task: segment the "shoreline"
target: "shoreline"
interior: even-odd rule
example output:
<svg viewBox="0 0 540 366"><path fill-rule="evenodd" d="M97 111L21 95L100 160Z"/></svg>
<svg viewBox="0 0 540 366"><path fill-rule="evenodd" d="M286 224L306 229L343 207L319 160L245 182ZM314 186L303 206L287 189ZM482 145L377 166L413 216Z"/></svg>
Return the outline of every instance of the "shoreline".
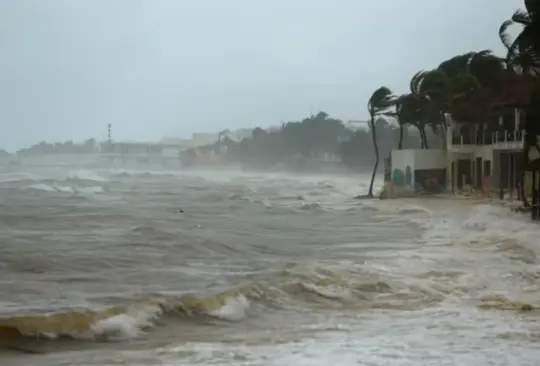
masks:
<svg viewBox="0 0 540 366"><path fill-rule="evenodd" d="M464 191L456 192L445 192L429 194L419 194L407 188L397 187L391 183L385 183L376 197L381 200L408 199L437 200L465 201L479 203L492 204L510 208L513 212L530 213L530 210L524 209L522 201L516 198L505 195L503 199L500 198L498 192L494 191L490 193L480 192L468 192Z"/></svg>

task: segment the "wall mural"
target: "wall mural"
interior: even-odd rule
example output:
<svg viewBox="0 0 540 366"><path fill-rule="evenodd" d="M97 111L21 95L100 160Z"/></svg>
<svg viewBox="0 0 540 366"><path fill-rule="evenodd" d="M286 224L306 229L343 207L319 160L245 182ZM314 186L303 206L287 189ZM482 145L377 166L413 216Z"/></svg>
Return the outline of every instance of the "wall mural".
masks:
<svg viewBox="0 0 540 366"><path fill-rule="evenodd" d="M393 170L392 179L393 183L397 186L409 186L409 188L412 184L412 172L410 166L406 166L405 172L399 169L395 169Z"/></svg>

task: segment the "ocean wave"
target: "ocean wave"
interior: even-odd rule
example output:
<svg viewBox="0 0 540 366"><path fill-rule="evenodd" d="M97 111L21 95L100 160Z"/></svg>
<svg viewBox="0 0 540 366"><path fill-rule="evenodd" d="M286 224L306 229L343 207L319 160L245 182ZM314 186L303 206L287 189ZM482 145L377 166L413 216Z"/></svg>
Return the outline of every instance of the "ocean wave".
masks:
<svg viewBox="0 0 540 366"><path fill-rule="evenodd" d="M57 339L66 338L94 341L111 341L136 338L150 331L155 327L173 320L189 319L206 323L212 320L232 322L240 322L248 316L286 308L305 309L305 305L322 306L347 306L359 309L385 308L406 309L434 303L437 296L427 296L426 291L378 278L361 280L357 282L346 280L326 270L327 276L295 273L287 270L277 277L253 282L223 291L205 295L190 294L176 295L151 295L141 299L131 301L126 305L100 309L90 309L44 314L17 315L0 318L0 339L35 338Z"/></svg>
<svg viewBox="0 0 540 366"><path fill-rule="evenodd" d="M121 306L100 310L73 311L53 314L20 316L16 316L0 319L0 338L26 337L54 339L61 338L69 338L85 340L114 340L135 338L157 325L164 316L203 317L207 316L230 321L239 321L245 316L245 312L249 307L249 302L242 294L224 293L215 296L203 298L187 295L179 297L154 297L126 306Z"/></svg>
<svg viewBox="0 0 540 366"><path fill-rule="evenodd" d="M83 195L91 195L103 193L107 190L102 186L89 186L85 187L81 186L56 184L46 184L42 183L40 184L33 184L25 187L22 189L52 193L76 194Z"/></svg>
<svg viewBox="0 0 540 366"><path fill-rule="evenodd" d="M176 174L172 172L166 171L144 171L131 170L113 169L109 171L109 175L113 177L122 177L120 178L127 177L174 177L181 176L180 174Z"/></svg>
<svg viewBox="0 0 540 366"><path fill-rule="evenodd" d="M108 191L108 181L96 173L84 170L75 170L56 174L48 173L48 175L33 174L27 173L22 174L16 173L3 174L0 178L0 189L15 193L19 191L26 192L57 194L85 197L101 194Z"/></svg>
<svg viewBox="0 0 540 366"><path fill-rule="evenodd" d="M300 205L299 209L302 211L317 212L325 211L323 207L319 203L315 202L310 202L312 203L305 203L301 205Z"/></svg>
<svg viewBox="0 0 540 366"><path fill-rule="evenodd" d="M79 170L75 171L69 171L69 172L66 178L72 180L90 181L93 182L107 182L107 179L99 175L95 172L88 170Z"/></svg>
<svg viewBox="0 0 540 366"><path fill-rule="evenodd" d="M506 296L501 294L491 294L483 296L479 300L478 307L485 310L504 310L527 311L532 311L540 308L540 306L527 301L512 300Z"/></svg>
<svg viewBox="0 0 540 366"><path fill-rule="evenodd" d="M496 250L501 253L506 253L511 259L525 263L529 264L533 264L537 263L538 258L534 250L528 247L514 239L506 239L498 243Z"/></svg>
<svg viewBox="0 0 540 366"><path fill-rule="evenodd" d="M0 184L7 184L12 187L14 183L18 183L22 185L36 184L58 182L56 183L65 182L70 182L92 184L99 184L108 182L108 180L97 173L89 170L75 170L71 171L63 171L42 173L38 172L31 173L29 172L14 172L2 173L0 176Z"/></svg>

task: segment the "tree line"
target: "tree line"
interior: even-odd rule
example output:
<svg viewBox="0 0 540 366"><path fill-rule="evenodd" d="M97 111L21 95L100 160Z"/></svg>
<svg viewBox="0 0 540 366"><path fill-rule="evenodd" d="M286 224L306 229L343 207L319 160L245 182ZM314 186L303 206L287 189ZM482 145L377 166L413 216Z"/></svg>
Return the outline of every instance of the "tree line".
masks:
<svg viewBox="0 0 540 366"><path fill-rule="evenodd" d="M375 154L370 130L366 124L351 125L330 116L326 112L322 111L301 120L284 123L278 128L273 130L265 130L259 127L254 129L251 137L245 138L238 142L232 140L228 135L228 130L220 134L220 140L213 144L207 146L190 149L182 154L184 165L196 165L196 150L203 151L219 151L228 162L237 162L248 168L259 169L267 169L275 167L282 163L293 169L301 169L307 166L310 162L319 161L339 162L353 170L357 171L371 167L375 158ZM374 124L379 137L378 142L382 155L388 156L398 140L402 140L400 145L415 149L420 146L422 140L418 134L407 129L404 133L391 118L378 117ZM221 146L225 146L226 154L222 152Z"/></svg>
<svg viewBox="0 0 540 366"><path fill-rule="evenodd" d="M22 156L31 156L53 154L85 154L96 153L98 150L98 145L95 139L91 138L82 143L75 143L72 141L49 143L43 141L39 143L26 148L21 149L16 152L17 155Z"/></svg>

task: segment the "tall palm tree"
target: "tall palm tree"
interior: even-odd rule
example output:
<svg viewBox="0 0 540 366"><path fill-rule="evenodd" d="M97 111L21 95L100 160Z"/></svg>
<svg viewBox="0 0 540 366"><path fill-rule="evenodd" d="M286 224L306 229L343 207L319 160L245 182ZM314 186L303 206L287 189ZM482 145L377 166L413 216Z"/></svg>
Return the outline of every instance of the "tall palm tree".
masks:
<svg viewBox="0 0 540 366"><path fill-rule="evenodd" d="M421 88L426 71L421 70L413 76L410 82L410 94L411 98L409 101L411 110L414 106L415 113L414 118L408 122L417 128L420 134L421 148L428 148L427 138L425 129L428 122L427 119L426 108L428 101Z"/></svg>
<svg viewBox="0 0 540 366"><path fill-rule="evenodd" d="M455 100L481 88L479 81L470 72L470 66L475 57L481 57L482 61L486 64L490 61L492 56L489 51L482 51L486 53L478 53L472 52L454 57L444 62L436 69L428 71L421 71L416 74L411 81L411 92L416 96L420 103L419 108L420 124L419 128L424 141L423 144L427 149L427 141L424 127L431 126L434 132L440 135L443 141L443 145L446 146L447 115L451 112L452 106ZM478 121L466 121L473 124Z"/></svg>
<svg viewBox="0 0 540 366"><path fill-rule="evenodd" d="M421 104L418 99L411 93L407 93L395 98L393 101L394 111L385 113L383 114L396 118L400 129L399 134L398 148L400 151L403 147L404 130L407 126L412 125L416 127L420 130L418 123L421 119L420 113L421 111ZM422 149L424 146L423 139L422 141Z"/></svg>
<svg viewBox="0 0 540 366"><path fill-rule="evenodd" d="M499 35L503 44L507 49L507 53L506 60L509 65L520 68L525 73L540 75L540 2L535 0L525 0L525 5L526 11L518 10L512 15L511 19L504 22L499 29ZM522 26L522 30L518 36L512 41L507 31L508 27L514 24L518 24Z"/></svg>
<svg viewBox="0 0 540 366"><path fill-rule="evenodd" d="M526 11L520 10L516 11L509 20L503 22L499 30L499 36L503 45L507 48L506 62L508 70L518 78L526 78L529 74L537 78L540 74L540 2L531 0L525 0ZM537 119L539 114L536 105L538 102L537 97L537 93L533 92L527 106L521 105L521 109L526 109L526 117L520 127L524 132L523 160L520 165L520 169L519 188L524 207L529 207L524 188L525 174L527 167L531 162L529 156L530 152L540 151L540 147L538 146L537 137L540 133L540 127ZM516 24L521 25L523 29L518 36L512 40L508 32L509 27ZM514 107L519 109L519 105ZM526 88L519 88L523 90Z"/></svg>
<svg viewBox="0 0 540 366"><path fill-rule="evenodd" d="M445 110L445 101L451 93L451 80L443 71L437 70L427 71L420 71L413 76L410 83L410 89L414 99L416 114L416 122L411 123L418 128L421 138L421 148L429 148L427 138L426 127L431 126L434 132L442 132L442 138L445 142L446 120L442 117Z"/></svg>
<svg viewBox="0 0 540 366"><path fill-rule="evenodd" d="M393 92L388 88L384 86L377 89L372 95L367 103L367 107L370 117L369 121L375 153L375 162L367 197L373 197L373 190L374 182L380 159L377 138L375 122L375 118L386 111L392 106L393 100Z"/></svg>

